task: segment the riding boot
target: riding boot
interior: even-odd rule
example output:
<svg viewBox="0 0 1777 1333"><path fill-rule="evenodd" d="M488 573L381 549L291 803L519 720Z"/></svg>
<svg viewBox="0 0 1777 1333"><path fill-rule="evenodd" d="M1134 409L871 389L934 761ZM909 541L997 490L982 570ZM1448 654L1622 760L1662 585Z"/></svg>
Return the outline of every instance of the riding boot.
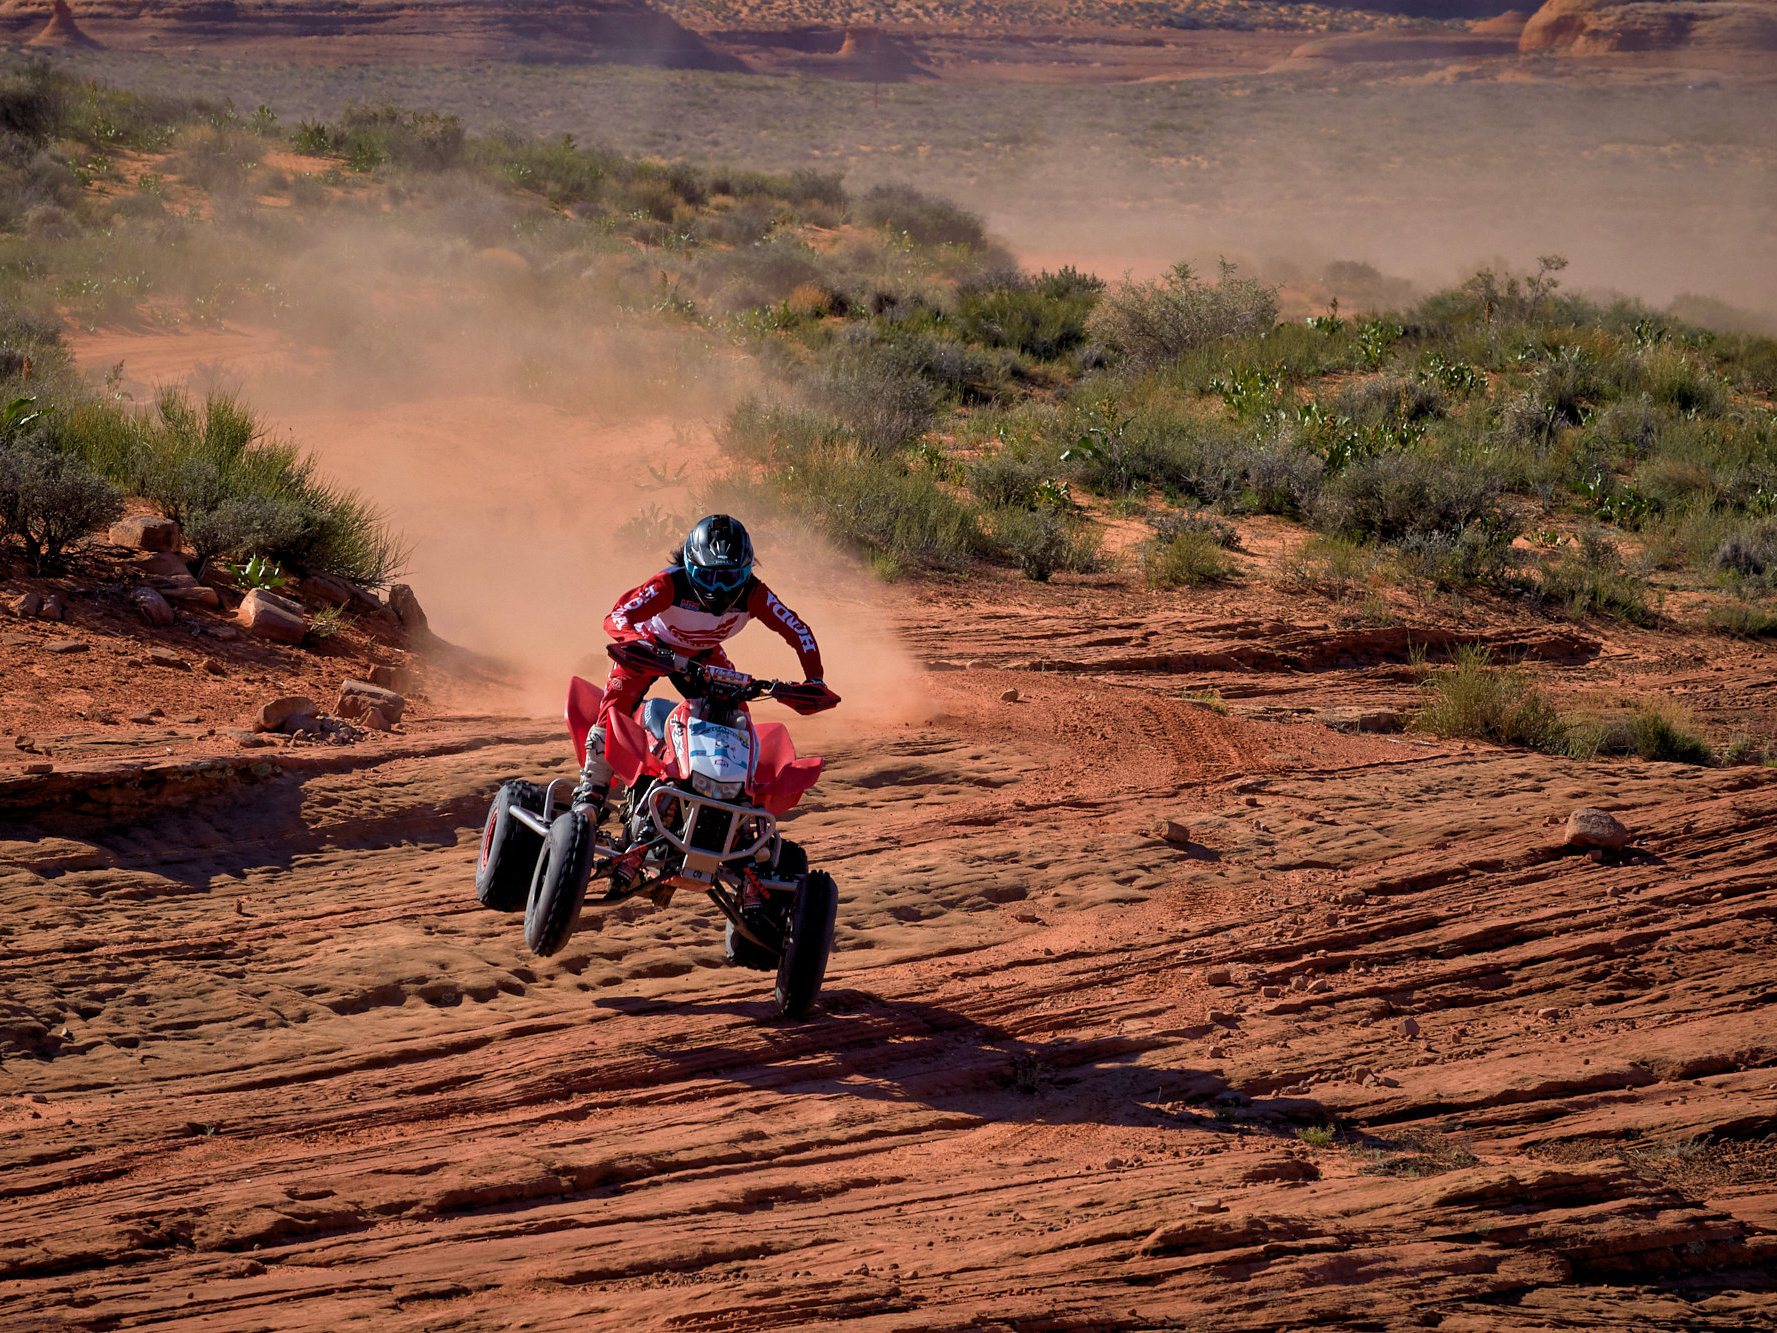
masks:
<svg viewBox="0 0 1777 1333"><path fill-rule="evenodd" d="M570 799L572 809L590 809L595 827L602 822L609 810L608 794L614 772L605 758L605 728L593 726L587 734L585 749L585 761L577 784Z"/></svg>

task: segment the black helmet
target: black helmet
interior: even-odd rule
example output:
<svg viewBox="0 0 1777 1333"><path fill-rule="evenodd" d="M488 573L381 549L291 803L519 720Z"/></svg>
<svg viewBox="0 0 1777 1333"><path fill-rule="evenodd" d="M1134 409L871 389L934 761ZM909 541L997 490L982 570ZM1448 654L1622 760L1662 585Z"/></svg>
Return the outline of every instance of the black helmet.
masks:
<svg viewBox="0 0 1777 1333"><path fill-rule="evenodd" d="M684 543L683 562L688 580L702 607L714 614L725 614L740 600L751 577L754 559L752 543L744 526L731 516L718 514L705 517L694 526Z"/></svg>

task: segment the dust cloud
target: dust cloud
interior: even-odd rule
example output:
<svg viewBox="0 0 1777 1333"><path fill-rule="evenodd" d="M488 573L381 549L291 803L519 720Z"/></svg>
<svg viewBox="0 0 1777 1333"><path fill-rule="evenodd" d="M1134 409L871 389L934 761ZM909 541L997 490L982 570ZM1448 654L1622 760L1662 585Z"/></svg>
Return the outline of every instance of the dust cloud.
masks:
<svg viewBox="0 0 1777 1333"><path fill-rule="evenodd" d="M77 352L94 371L124 362L124 386L143 402L162 384L240 392L274 430L312 453L329 478L380 505L412 546L406 573L440 638L500 663L482 683L447 686L453 708L548 715L558 712L571 672L602 682L609 665L601 621L621 593L661 569L668 547L700 513L696 496L722 466L712 428L754 381L746 358L690 326L628 304L586 271L552 278L512 249L468 247L450 237L346 223L309 235L298 254L257 257L280 296L275 326L181 333L113 332L76 341ZM920 717L918 668L890 629L883 585L806 534L769 520L757 527L761 575L816 629L831 685L846 699L844 716L859 726ZM801 679L795 656L774 633L755 625L729 646L736 664L756 674Z"/></svg>

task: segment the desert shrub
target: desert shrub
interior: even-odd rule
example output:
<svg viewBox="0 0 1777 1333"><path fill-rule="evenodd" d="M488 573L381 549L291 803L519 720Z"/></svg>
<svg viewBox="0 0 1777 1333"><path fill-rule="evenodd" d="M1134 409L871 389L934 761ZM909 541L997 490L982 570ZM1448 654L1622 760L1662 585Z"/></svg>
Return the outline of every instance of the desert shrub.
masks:
<svg viewBox="0 0 1777 1333"><path fill-rule="evenodd" d="M1100 567L1098 530L1085 519L1053 509L1004 508L990 516L992 549L997 557L1017 565L1027 578L1046 583L1056 572L1091 573Z"/></svg>
<svg viewBox="0 0 1777 1333"><path fill-rule="evenodd" d="M1394 542L1411 535L1437 533L1458 534L1476 522L1499 528L1506 523L1499 502L1499 482L1478 469L1455 466L1422 456L1394 455L1354 463L1327 484L1316 511L1316 524L1324 531L1357 538Z"/></svg>
<svg viewBox="0 0 1777 1333"><path fill-rule="evenodd" d="M989 549L973 510L948 491L929 470L909 468L902 459L851 444L834 444L808 450L794 468L771 474L767 481L787 507L813 519L832 540L878 560L878 568L917 566L958 570Z"/></svg>
<svg viewBox="0 0 1777 1333"><path fill-rule="evenodd" d="M122 492L86 467L79 459L55 448L39 435L16 435L10 439L0 438L0 534L18 539L33 570L41 574L59 567L69 546L92 531L116 520L123 511Z"/></svg>
<svg viewBox="0 0 1777 1333"><path fill-rule="evenodd" d="M1663 702L1650 701L1641 705L1628 725L1636 753L1648 761L1711 765L1716 758L1713 746L1691 728L1691 722L1687 711Z"/></svg>
<svg viewBox="0 0 1777 1333"><path fill-rule="evenodd" d="M1292 591L1311 591L1342 601L1363 590L1377 574L1379 558L1374 547L1346 538L1318 534L1311 537L1284 562L1281 586Z"/></svg>
<svg viewBox="0 0 1777 1333"><path fill-rule="evenodd" d="M1536 688L1525 670L1495 666L1489 648L1474 645L1457 648L1450 665L1432 672L1423 687L1423 700L1413 726L1447 739L1462 737L1536 749L1559 749L1567 731L1553 704Z"/></svg>
<svg viewBox="0 0 1777 1333"><path fill-rule="evenodd" d="M1246 465L1246 481L1252 493L1252 506L1258 512L1299 519L1313 511L1321 493L1325 471L1323 459L1308 450L1279 443L1255 449L1248 457Z"/></svg>
<svg viewBox="0 0 1777 1333"><path fill-rule="evenodd" d="M1243 549L1238 531L1231 525L1199 512L1188 511L1159 517L1152 524L1159 545L1168 545L1177 538L1188 533L1205 534L1224 550L1238 551Z"/></svg>
<svg viewBox="0 0 1777 1333"><path fill-rule="evenodd" d="M965 480L969 490L981 503L991 509L1036 509L1039 505L1040 488L1050 477L1050 470L1039 461L1003 448L986 455L967 467Z"/></svg>
<svg viewBox="0 0 1777 1333"><path fill-rule="evenodd" d="M47 65L33 64L6 74L0 81L0 134L26 143L39 145L48 143L62 127L69 110L71 89Z"/></svg>
<svg viewBox="0 0 1777 1333"><path fill-rule="evenodd" d="M465 156L466 136L460 119L455 115L405 110L392 104L346 106L338 126L328 129L327 138L331 149L345 158L351 170L369 171L386 162L419 171L441 171L456 165Z"/></svg>
<svg viewBox="0 0 1777 1333"><path fill-rule="evenodd" d="M980 246L985 239L985 228L979 217L944 199L926 194L909 184L892 183L875 186L859 197L854 204L854 213L864 225L902 232L918 244Z"/></svg>
<svg viewBox="0 0 1777 1333"><path fill-rule="evenodd" d="M1275 326L1278 308L1276 290L1254 279L1238 277L1232 265L1223 263L1217 285L1202 284L1188 264L1180 263L1157 282L1123 282L1104 295L1086 321L1087 335L1120 351L1129 367L1140 370L1160 366L1217 339L1247 336L1263 332Z"/></svg>
<svg viewBox="0 0 1777 1333"><path fill-rule="evenodd" d="M920 328L897 333L880 346L879 356L886 365L904 375L924 381L946 397L962 401L987 402L997 398L1017 368L1016 354L1006 349L977 347Z"/></svg>
<svg viewBox="0 0 1777 1333"><path fill-rule="evenodd" d="M1564 560L1543 562L1540 572L1540 592L1544 601L1561 607L1567 615L1576 619L1597 615L1641 625L1653 625L1659 618L1648 603L1648 586L1645 580L1620 569L1603 568L1572 558Z"/></svg>
<svg viewBox="0 0 1777 1333"><path fill-rule="evenodd" d="M1516 566L1512 542L1515 534L1511 528L1477 520L1455 531L1409 532L1397 545L1396 556L1403 570L1443 588L1454 589L1504 581Z"/></svg>
<svg viewBox="0 0 1777 1333"><path fill-rule="evenodd" d="M936 416L936 401L931 387L908 368L890 351L868 344L843 348L826 358L804 389L813 405L841 421L864 448L887 452L895 450L922 436Z"/></svg>
<svg viewBox="0 0 1777 1333"><path fill-rule="evenodd" d="M718 442L724 451L732 456L771 466L793 466L801 459L820 449L843 443L843 429L832 419L817 413L779 403L748 397L732 410L718 434Z"/></svg>
<svg viewBox="0 0 1777 1333"><path fill-rule="evenodd" d="M1744 526L1723 540L1714 555L1714 565L1718 570L1745 578L1764 578L1777 567L1777 519L1762 519Z"/></svg>
<svg viewBox="0 0 1777 1333"><path fill-rule="evenodd" d="M247 187L249 174L263 156L263 144L257 137L243 130L224 126L194 126L180 134L178 150L170 164L178 174L207 193L238 194Z"/></svg>
<svg viewBox="0 0 1777 1333"><path fill-rule="evenodd" d="M995 290L965 294L959 301L956 317L959 328L966 339L1023 352L1040 360L1054 360L1072 350L1084 340L1087 319L1096 302L1097 294L1085 289L1061 296L1051 296L1039 287L1025 290Z"/></svg>
<svg viewBox="0 0 1777 1333"><path fill-rule="evenodd" d="M1361 427L1434 419L1445 415L1448 405L1446 394L1437 382L1410 375L1385 374L1348 385L1339 395L1337 410Z"/></svg>
<svg viewBox="0 0 1777 1333"><path fill-rule="evenodd" d="M212 394L199 410L177 391L165 391L156 404L157 422L132 460L131 485L183 525L198 557L259 554L307 569L340 575L369 585L384 584L399 572L407 551L378 510L353 493L336 490L318 478L313 462L291 444L268 441L253 411L229 395Z"/></svg>
<svg viewBox="0 0 1777 1333"><path fill-rule="evenodd" d="M1663 422L1647 394L1631 398L1622 398L1606 407L1592 422L1592 434L1595 441L1613 457L1630 460L1646 458L1654 452L1658 444Z"/></svg>
<svg viewBox="0 0 1777 1333"><path fill-rule="evenodd" d="M1720 379L1701 365L1691 352L1678 344L1661 342L1634 353L1623 368L1623 391L1644 394L1653 404L1681 412L1718 417L1728 404L1727 388Z"/></svg>
<svg viewBox="0 0 1777 1333"><path fill-rule="evenodd" d="M1712 608L1705 621L1715 631L1734 637L1759 638L1777 635L1777 614L1746 603L1735 603L1727 606Z"/></svg>
<svg viewBox="0 0 1777 1333"><path fill-rule="evenodd" d="M506 132L472 141L467 148L473 160L516 186L537 191L551 204L560 207L598 200L616 163L610 154L581 150L568 135L555 139L530 139Z"/></svg>
<svg viewBox="0 0 1777 1333"><path fill-rule="evenodd" d="M1144 577L1149 586L1157 588L1186 587L1228 579L1235 571L1235 565L1225 557L1223 546L1215 534L1199 529L1183 531L1167 542L1157 539L1148 546L1143 559Z"/></svg>
<svg viewBox="0 0 1777 1333"><path fill-rule="evenodd" d="M824 274L814 252L800 237L776 233L729 251L711 251L700 257L694 271L699 290L714 294L718 305L726 310L733 311L779 304L801 287L822 283Z"/></svg>
<svg viewBox="0 0 1777 1333"><path fill-rule="evenodd" d="M1550 428L1577 425L1584 420L1588 409L1606 393L1607 385L1594 360L1581 347L1563 346L1555 356L1538 367L1532 379L1532 400L1541 418Z"/></svg>
<svg viewBox="0 0 1777 1333"><path fill-rule="evenodd" d="M762 198L745 198L729 208L712 211L699 220L698 234L705 239L729 246L751 246L765 239L777 224L777 209L770 200Z"/></svg>

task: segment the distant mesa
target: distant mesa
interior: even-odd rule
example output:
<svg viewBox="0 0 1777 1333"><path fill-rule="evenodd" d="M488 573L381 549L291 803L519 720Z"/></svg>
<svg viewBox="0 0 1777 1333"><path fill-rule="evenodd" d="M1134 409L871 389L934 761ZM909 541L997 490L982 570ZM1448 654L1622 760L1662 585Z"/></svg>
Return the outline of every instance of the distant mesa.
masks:
<svg viewBox="0 0 1777 1333"><path fill-rule="evenodd" d="M27 46L39 48L78 48L95 49L102 45L82 31L76 22L72 10L65 0L54 0L50 19L40 32L26 43Z"/></svg>
<svg viewBox="0 0 1777 1333"><path fill-rule="evenodd" d="M1477 34L1515 39L1520 37L1530 18L1529 11L1513 9L1470 23L1470 31Z"/></svg>
<svg viewBox="0 0 1777 1333"><path fill-rule="evenodd" d="M1525 53L1594 54L1692 49L1751 52L1777 51L1777 0L1547 0L1525 25L1518 44Z"/></svg>

